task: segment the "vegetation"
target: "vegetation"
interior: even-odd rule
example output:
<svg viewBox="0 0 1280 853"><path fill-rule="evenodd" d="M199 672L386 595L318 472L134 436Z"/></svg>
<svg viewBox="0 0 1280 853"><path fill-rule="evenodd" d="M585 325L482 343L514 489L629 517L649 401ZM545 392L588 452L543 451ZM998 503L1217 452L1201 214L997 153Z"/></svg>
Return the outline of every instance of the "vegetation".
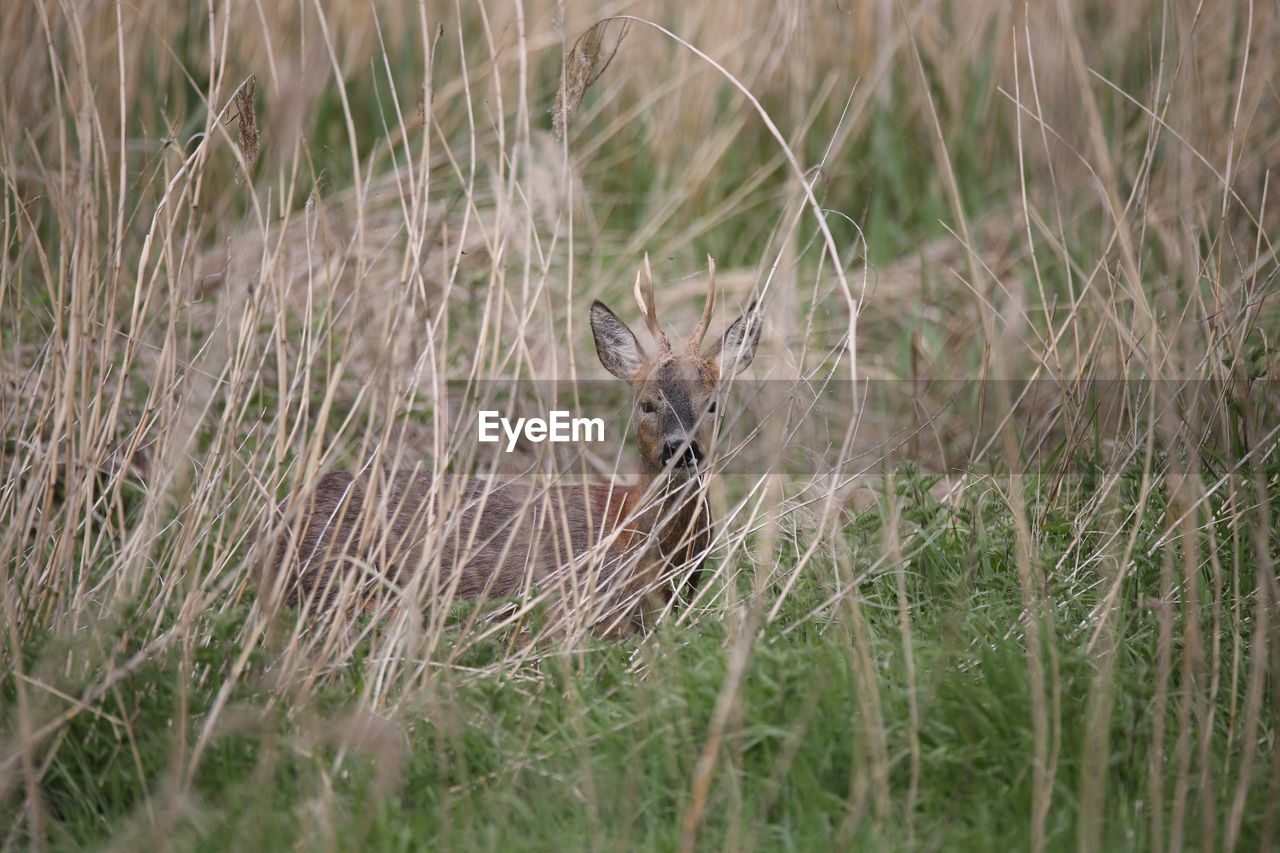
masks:
<svg viewBox="0 0 1280 853"><path fill-rule="evenodd" d="M1280 831L1280 592L1278 588L1280 203L1271 169L1280 150L1280 8L1256 3L734 3L395 2L58 4L0 3L0 605L0 844L22 847L697 849L1273 849ZM753 378L811 384L819 401L802 419L833 431L806 471L739 468L714 487L720 524L705 592L646 636L620 640L550 630L540 611L513 616L507 603L443 601L314 615L285 606L263 564L278 523L271 509L330 471L408 458L459 471L477 467L447 395L480 377L600 378L585 317L595 297L627 313L635 265L648 252L674 329L693 327L711 254L721 288L716 330L759 295L768 320ZM617 473L618 434L595 473ZM748 449L781 444L765 427Z"/></svg>

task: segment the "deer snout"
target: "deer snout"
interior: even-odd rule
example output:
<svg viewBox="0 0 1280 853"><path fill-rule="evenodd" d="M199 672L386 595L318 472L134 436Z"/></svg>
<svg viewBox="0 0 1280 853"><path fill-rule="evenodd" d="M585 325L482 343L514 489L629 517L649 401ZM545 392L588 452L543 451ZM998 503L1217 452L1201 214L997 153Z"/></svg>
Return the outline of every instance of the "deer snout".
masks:
<svg viewBox="0 0 1280 853"><path fill-rule="evenodd" d="M664 442L660 458L661 462L664 466L675 459L675 467L698 467L704 460L704 454L697 439L669 439Z"/></svg>

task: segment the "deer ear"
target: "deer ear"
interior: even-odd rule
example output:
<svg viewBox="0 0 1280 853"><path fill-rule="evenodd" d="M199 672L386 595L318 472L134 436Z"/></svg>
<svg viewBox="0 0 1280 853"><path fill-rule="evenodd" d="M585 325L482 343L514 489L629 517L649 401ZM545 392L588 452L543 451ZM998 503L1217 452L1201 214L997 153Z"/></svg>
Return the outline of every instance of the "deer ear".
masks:
<svg viewBox="0 0 1280 853"><path fill-rule="evenodd" d="M711 345L704 353L705 359L719 359L720 373L722 377L735 375L743 371L752 363L761 333L763 321L758 308L758 302L753 300L748 309L729 326L721 340Z"/></svg>
<svg viewBox="0 0 1280 853"><path fill-rule="evenodd" d="M600 301L596 300L591 304L590 321L598 356L603 366L616 377L630 381L639 370L645 358L635 336L628 326Z"/></svg>

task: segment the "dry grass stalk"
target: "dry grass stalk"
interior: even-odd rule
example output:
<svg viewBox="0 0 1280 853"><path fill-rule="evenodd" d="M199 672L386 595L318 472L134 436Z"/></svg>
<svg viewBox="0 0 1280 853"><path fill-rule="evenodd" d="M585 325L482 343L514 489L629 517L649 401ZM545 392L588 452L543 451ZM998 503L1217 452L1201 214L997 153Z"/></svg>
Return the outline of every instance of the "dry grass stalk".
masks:
<svg viewBox="0 0 1280 853"><path fill-rule="evenodd" d="M239 136L238 139L243 173L237 173L237 181L247 179L256 163L260 153L260 141L254 101L256 86L256 77L252 75L238 89L233 99L235 105Z"/></svg>
<svg viewBox="0 0 1280 853"><path fill-rule="evenodd" d="M606 37L610 28L617 22L610 20L605 20L591 26L576 40L565 58L562 74L561 84L552 109L553 132L557 138L564 138L568 121L579 108L587 91L597 82L611 64L630 28L630 22L625 20L619 23L616 36L610 45L606 47Z"/></svg>
<svg viewBox="0 0 1280 853"><path fill-rule="evenodd" d="M249 5L252 15L210 15L217 37L172 50L199 21L158 0L127 4L0 3L0 51L8 85L0 102L0 308L6 319L0 382L0 581L15 717L0 739L0 796L16 818L5 844L53 839L42 793L74 744L66 735L83 715L118 724L120 754L131 761L139 731L114 698L153 664L176 660L183 691L222 679L206 715L175 712L173 790L151 788L138 818L158 835L192 811L186 791L237 711L231 698L249 679L296 722L297 742L340 747L324 778L340 780L351 750L394 765L405 746L393 726L344 741L331 733L346 720L448 718L438 685L488 681L534 696L553 666L589 676L596 651L579 631L530 637L537 598L462 617L422 582L360 619L316 622L274 610L273 592L255 581L252 545L281 493L306 489L329 469L425 461L439 469L473 464L455 428L467 410L442 390L451 377L587 375L580 307L594 296L625 296L631 263L647 250L678 301L676 327L695 328L704 244L732 243L736 257L717 272L726 304L743 304L764 283L790 337L770 355L775 374L822 382L831 363L857 363L857 376L896 378L905 334L920 372L917 464L927 472L990 463L1013 476L1007 496L1021 613L1006 628L1026 649L1028 747L1019 760L1033 790L1026 827L1035 846L1056 846L1062 786L1056 758L1083 730L1078 837L1083 850L1112 844L1118 804L1109 727L1126 707L1126 653L1152 656L1161 722L1140 721L1134 743L1152 743L1141 813L1120 815L1169 845L1221 836L1229 848L1259 833L1252 807L1280 777L1273 749L1276 604L1264 461L1277 436L1262 424L1243 429L1248 453L1202 483L1188 476L1167 511L1152 508L1175 485L1162 450L1199 448L1201 437L1173 432L1117 441L1144 413L1122 410L1101 431L1116 442L1089 496L1061 462L1046 497L1016 477L1022 448L1000 442L1033 423L1063 434L1062 459L1087 450L1100 421L1073 389L1131 373L1247 394L1275 373L1277 206L1268 170L1280 131L1274 104L1276 9L1259 3L1212 10L1140 1L1115 12L1104 33L1077 10L974 2L957 24L952 4L654 4L667 37L629 42L630 68L609 69L631 21L588 27L562 61L553 0L466 7L429 0L400 15L357 2ZM904 494L883 553L869 557L850 545L857 477L822 470L783 489L759 479L717 496L728 530L712 544L716 574L690 609L663 614L680 630L713 631L723 615L739 619L688 797L684 841L706 841L722 778L740 779L742 699L758 640L837 630L858 696L844 831L928 825L934 661L908 678L920 695L905 727L889 716L877 585L889 581L890 650L923 647L939 602L918 598L915 568L939 543L913 526ZM918 151L942 201L868 234L873 258L846 282L847 264L865 261L860 236L836 214L886 202L881 161L848 156L887 128ZM1063 389L1056 405L990 428L940 406L930 378L989 376L995 359ZM116 659L79 650L27 665L26 643L43 634L107 642L111 614L139 602L129 655ZM1060 715L1056 647L1082 644L1090 668L1085 722ZM349 716L327 724L303 713L339 674L358 665L363 689ZM902 423L866 419L842 438L870 464L894 454ZM543 769L553 753L534 744L450 795ZM1056 565L1039 560L1058 508L1084 506ZM1132 44L1145 43L1161 23L1151 91L1131 90ZM574 717L588 809L606 801L590 771L589 707ZM338 843L331 790L298 806L323 841ZM990 185L955 160L997 160L1017 146L1016 180ZM941 482L943 504L969 508L993 481L956 475ZM635 163L650 198L617 197L608 173ZM244 67L259 69L271 108L259 128L251 79L228 96ZM343 117L326 125L347 151L307 138L320 102ZM791 752L784 752L765 802L787 802ZM799 195L828 252L799 244ZM215 638L212 621L253 605L234 638ZM657 671L658 639L635 652L637 682ZM422 114L401 118L397 92L430 92ZM532 118L553 95L552 129L574 146L556 145ZM1077 597L1097 602L1080 624L1053 621ZM1209 446L1231 447L1233 427L1205 418ZM177 93L189 67L210 83L184 103ZM197 660L215 641L229 648L224 672ZM964 634L941 680L974 657ZM506 653L468 670L470 655L496 641ZM208 152L220 133L239 152L236 164ZM1140 529L1168 527L1150 553L1139 553ZM1123 495L1131 464L1143 468L1137 503ZM366 592L355 580L337 595L354 612ZM796 613L797 590L816 582L823 595ZM462 723L433 732L444 754ZM1138 562L1165 569L1146 590ZM70 671L84 680L70 691L49 674ZM616 475L612 446L592 464ZM819 184L804 156L823 150ZM586 605L591 588L558 590ZM322 193L322 175L350 173ZM648 144L629 144L638 121ZM271 660L268 680L249 661Z"/></svg>

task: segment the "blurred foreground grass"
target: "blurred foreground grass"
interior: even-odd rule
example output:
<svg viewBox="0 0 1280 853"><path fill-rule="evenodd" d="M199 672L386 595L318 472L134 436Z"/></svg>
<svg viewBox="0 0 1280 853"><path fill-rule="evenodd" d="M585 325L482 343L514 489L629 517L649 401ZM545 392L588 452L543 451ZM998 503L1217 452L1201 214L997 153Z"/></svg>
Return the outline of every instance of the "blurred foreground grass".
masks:
<svg viewBox="0 0 1280 853"><path fill-rule="evenodd" d="M227 648L234 648L249 616L244 606L198 620L203 641L185 667L175 655L148 662L102 703L101 713L77 715L43 776L42 790L53 841L64 847L151 837L159 826L168 844L214 849L302 846L498 849L666 849L679 845L688 782L723 683L735 623L710 620L663 630L641 646L603 642L508 669L502 641L470 648L403 706L394 724L358 710L375 642L366 644L298 708L276 684L271 643L253 657L231 694L231 708L192 779L176 779L185 745L171 723L181 712L200 719L228 677ZM859 599L826 611L838 569L823 560L815 564L752 656L699 845L813 850L841 846L1003 849L1025 846L1033 783L1026 769L1033 715L1021 635L1014 532L1003 506L988 493L948 507L927 496L927 482L908 472L895 478L908 550L907 595L918 603L913 629L920 730L910 732L907 694L912 688L899 639L895 568L882 560L881 537L887 501L840 532L853 567L864 574ZM1147 848L1152 838L1139 813L1153 749L1150 712L1158 680L1159 612L1141 591L1159 587L1160 559L1142 557L1131 568L1110 687L1116 698L1103 734L1110 742L1100 842L1108 849ZM1070 568L1101 535L1075 540L1072 520L1089 496L1083 489L1048 512L1038 555L1064 570L1045 590L1058 632L1053 695L1062 728L1054 734L1055 805L1047 825L1052 847L1071 846L1080 815L1076 786L1088 760L1083 721L1094 672L1086 649L1090 615L1106 590L1078 594ZM1206 753L1211 780L1239 768L1244 746L1233 735L1246 699L1239 676L1217 690ZM1245 807L1241 844L1256 847L1270 803L1266 772L1258 767ZM121 660L136 649L146 628L121 622L99 628ZM1195 786L1195 806L1228 813L1234 789ZM93 685L94 672L41 674L72 696ZM75 661L94 652L59 648L47 637L32 659ZM1162 533L1158 523L1134 529L1142 555ZM1192 821L1185 842L1196 846L1219 827ZM1121 492L1136 501L1141 472L1124 473ZM1178 766L1170 761L1163 782L1177 788ZM866 636L862 649L850 643L851 625ZM918 738L919 768L912 770L912 738ZM1165 724L1175 730L1179 719L1171 704ZM1239 571L1257 572L1246 551ZM1222 631L1241 630L1227 612ZM1030 509L1047 509L1043 496L1033 496ZM874 683L874 700L859 694Z"/></svg>
<svg viewBox="0 0 1280 853"><path fill-rule="evenodd" d="M1280 800L1276 500L1277 281L1280 9L1257 3L669 3L362 3L60 4L35 0L0 7L0 217L4 248L0 270L0 583L0 831L5 847L674 848L1271 849ZM524 645L524 625L480 631L495 605L447 604L424 615L387 611L320 622L270 606L255 568L269 507L329 469L359 466L387 447L438 462L439 382L466 376L598 376L584 310L598 296L627 312L634 264L648 251L677 330L693 325L705 254L719 260L723 320L762 290L769 305L760 376L816 378L824 371L913 381L1036 377L1062 388L1053 448L1025 446L1021 423L1008 425L1006 448L976 448L967 408L886 446L888 425L863 424L872 453L864 477L751 487L726 482L714 594L643 641ZM558 140L550 118L565 54L596 19L617 11L656 21L718 60L776 122L800 175L741 91L679 43L636 21ZM1106 421L1071 393L1098 378L1198 383L1215 406L1171 419L1138 408ZM253 117L233 97L254 74ZM802 174L823 214L801 204ZM696 783L709 753L707 799Z"/></svg>

